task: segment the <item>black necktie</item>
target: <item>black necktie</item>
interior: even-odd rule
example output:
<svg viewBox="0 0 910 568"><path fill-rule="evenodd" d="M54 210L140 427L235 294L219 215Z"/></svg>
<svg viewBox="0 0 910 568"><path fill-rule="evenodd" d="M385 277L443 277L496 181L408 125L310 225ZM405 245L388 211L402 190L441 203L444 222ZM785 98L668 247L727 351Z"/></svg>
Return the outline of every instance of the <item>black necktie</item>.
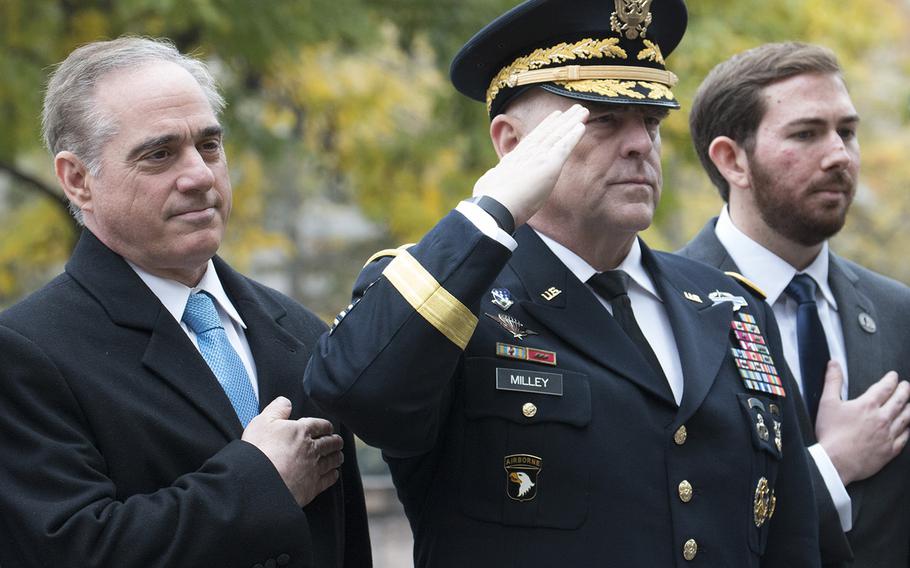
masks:
<svg viewBox="0 0 910 568"><path fill-rule="evenodd" d="M666 383L666 378L662 368L655 354L636 321L628 293L630 277L624 270L613 270L593 275L587 282L597 294L610 302L614 318L623 330L636 346L641 354L658 374Z"/></svg>
<svg viewBox="0 0 910 568"><path fill-rule="evenodd" d="M799 362L802 381L804 398L811 419L814 424L823 387L826 368L830 357L824 329L819 318L816 300L816 284L812 278L805 274L797 274L784 291L798 303L797 314L797 327Z"/></svg>

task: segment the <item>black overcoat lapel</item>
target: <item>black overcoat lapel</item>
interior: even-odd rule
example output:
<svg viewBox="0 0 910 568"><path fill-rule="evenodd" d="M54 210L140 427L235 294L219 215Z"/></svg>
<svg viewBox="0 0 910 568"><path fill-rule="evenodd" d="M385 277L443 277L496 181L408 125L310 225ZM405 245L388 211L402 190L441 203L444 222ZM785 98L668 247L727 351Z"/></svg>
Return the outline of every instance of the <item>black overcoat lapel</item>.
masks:
<svg viewBox="0 0 910 568"><path fill-rule="evenodd" d="M150 372L150 380L159 379L169 384L172 389L195 407L228 439L239 438L242 432L242 427L226 395L208 366L179 324L138 276L123 259L98 240L91 232L85 229L66 267L66 272L86 290L105 310L113 323L124 328L144 332L146 339L142 363Z"/></svg>
<svg viewBox="0 0 910 568"><path fill-rule="evenodd" d="M303 400L302 379L310 353L309 349L282 327L281 323L287 314L283 306L267 295L257 292L247 279L232 269L217 256L214 262L221 282L247 327L245 334L255 361L259 388L260 411L279 395L295 400ZM304 413L302 408L293 408L293 416L313 413Z"/></svg>

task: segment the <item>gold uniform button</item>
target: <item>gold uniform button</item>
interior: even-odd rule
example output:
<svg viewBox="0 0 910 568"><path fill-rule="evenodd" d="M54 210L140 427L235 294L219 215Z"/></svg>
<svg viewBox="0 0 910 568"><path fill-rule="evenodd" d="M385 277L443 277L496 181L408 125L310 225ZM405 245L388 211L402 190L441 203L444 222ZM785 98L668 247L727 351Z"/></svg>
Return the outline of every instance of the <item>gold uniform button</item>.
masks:
<svg viewBox="0 0 910 568"><path fill-rule="evenodd" d="M685 425L681 425L676 431L674 435L674 442L680 446L686 443L687 437L687 430Z"/></svg>
<svg viewBox="0 0 910 568"><path fill-rule="evenodd" d="M698 548L697 542L693 539L690 539L685 542L683 549L683 555L686 561L693 561L697 554Z"/></svg>
<svg viewBox="0 0 910 568"><path fill-rule="evenodd" d="M522 410L523 415L528 418L531 418L535 416L537 412L537 407L532 403L527 403L523 405Z"/></svg>
<svg viewBox="0 0 910 568"><path fill-rule="evenodd" d="M678 490L680 500L684 503L690 502L693 496L693 488L691 484L687 480L683 480L683 481L679 483Z"/></svg>

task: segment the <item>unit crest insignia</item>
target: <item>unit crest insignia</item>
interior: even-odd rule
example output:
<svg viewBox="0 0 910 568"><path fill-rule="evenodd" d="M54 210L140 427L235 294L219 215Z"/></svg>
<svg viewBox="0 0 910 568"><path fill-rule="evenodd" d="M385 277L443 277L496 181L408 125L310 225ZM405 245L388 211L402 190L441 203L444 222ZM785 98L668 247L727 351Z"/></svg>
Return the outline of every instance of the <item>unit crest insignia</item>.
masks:
<svg viewBox="0 0 910 568"><path fill-rule="evenodd" d="M509 309L514 303L514 302L508 289L504 288L495 288L491 290L492 299L491 302L504 311Z"/></svg>
<svg viewBox="0 0 910 568"><path fill-rule="evenodd" d="M504 468L507 473L507 494L511 499L519 501L529 501L537 497L538 477L542 464L541 457L525 454L516 454L504 457Z"/></svg>

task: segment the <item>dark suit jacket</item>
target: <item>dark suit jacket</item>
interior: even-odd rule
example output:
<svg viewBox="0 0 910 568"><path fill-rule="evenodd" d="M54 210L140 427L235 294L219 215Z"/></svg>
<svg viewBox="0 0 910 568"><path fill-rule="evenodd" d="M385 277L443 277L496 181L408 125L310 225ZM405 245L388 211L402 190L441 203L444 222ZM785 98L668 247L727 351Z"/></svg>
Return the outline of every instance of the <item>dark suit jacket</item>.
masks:
<svg viewBox="0 0 910 568"><path fill-rule="evenodd" d="M677 407L665 379L657 376L597 299L527 226L518 230L516 254L481 233L459 213L450 214L408 252L438 285L419 313L381 273L390 264L387 258L366 266L355 287L355 304L328 336L323 336L306 372L305 388L319 405L334 412L369 443L383 448L415 536L415 563L422 567L639 567L700 566L741 568L817 566L817 527L808 469L797 430L792 398L747 391L733 361L731 323L736 317L729 302L713 305L707 295L717 289L748 296L733 280L717 271L676 256L644 250L644 261L665 303L676 338L685 379L685 395ZM464 351L429 323L431 319L443 326L461 319L452 313L449 293L479 318ZM783 424L783 453L756 432L758 417L749 400L770 412L773 403ZM773 519L756 525L754 511L756 488L766 478L777 496ZM517 455L536 456L536 485L520 499L513 465ZM778 358L779 341L766 304L750 299L745 310L754 315ZM538 333L519 340L486 314L511 316ZM513 390L524 376L562 383L560 392ZM516 303L504 311L491 303L491 288L508 288ZM552 351L555 365L519 358L522 347ZM413 264L403 284L435 289ZM497 355L499 343L516 346L513 358ZM699 547L693 561L683 559L689 539ZM685 291L700 295L701 303L685 299ZM553 287L561 292L546 299L540 294ZM770 426L774 418L765 411L761 421Z"/></svg>
<svg viewBox="0 0 910 568"><path fill-rule="evenodd" d="M371 564L362 491L350 432L342 428L346 460L340 481L301 510L267 457L255 447L239 439L243 429L221 387L193 344L168 311L123 260L85 230L63 274L0 316L0 563L5 567L219 567L282 566L357 567ZM300 379L312 347L325 325L294 301L238 274L217 257L214 264L225 290L248 326L247 337L256 363L262 406L282 394L294 404L292 417L323 416L303 394Z"/></svg>
<svg viewBox="0 0 910 568"><path fill-rule="evenodd" d="M889 370L896 370L902 378L910 377L910 357L907 350L910 343L910 290L907 286L873 272L831 253L829 264L829 283L838 305L838 312L844 334L849 379L848 396L855 399ZM910 449L906 449L876 475L866 480L853 483L847 488L852 500L853 527L845 539L830 496L818 471L811 461L821 522L822 557L826 565L843 565L861 568L910 567ZM740 271L714 233L716 218L710 221L692 241L678 252L724 270ZM806 446L817 442L804 405L800 404L798 408ZM869 333L858 323L862 313L868 314L876 323L875 333Z"/></svg>

